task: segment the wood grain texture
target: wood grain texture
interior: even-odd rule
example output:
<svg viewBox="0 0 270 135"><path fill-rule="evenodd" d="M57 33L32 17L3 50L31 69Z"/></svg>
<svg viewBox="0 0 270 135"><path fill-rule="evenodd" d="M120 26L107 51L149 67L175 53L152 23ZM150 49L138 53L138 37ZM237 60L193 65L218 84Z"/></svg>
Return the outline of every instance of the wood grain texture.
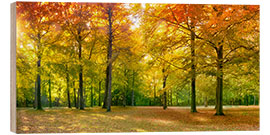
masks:
<svg viewBox="0 0 270 135"><path fill-rule="evenodd" d="M11 4L11 29L11 36L10 40L11 46L11 55L10 60L11 58L10 73L10 79L11 77L10 84L11 89L10 100L10 120L10 127L12 132L16 132L16 2Z"/></svg>

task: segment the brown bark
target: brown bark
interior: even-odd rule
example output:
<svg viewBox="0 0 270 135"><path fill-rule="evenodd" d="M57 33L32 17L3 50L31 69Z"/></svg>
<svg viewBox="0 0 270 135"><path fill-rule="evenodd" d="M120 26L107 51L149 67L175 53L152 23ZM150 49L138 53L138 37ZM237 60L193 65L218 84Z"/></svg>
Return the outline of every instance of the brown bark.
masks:
<svg viewBox="0 0 270 135"><path fill-rule="evenodd" d="M135 73L133 69L133 74L132 87L132 92L131 101L131 105L134 106L134 101L135 103L134 99L135 101L134 96L135 98L134 91L135 87L134 89L135 85L134 86L135 81Z"/></svg>
<svg viewBox="0 0 270 135"><path fill-rule="evenodd" d="M223 100L223 46L221 45L217 50L217 56L218 54L217 61L217 85L216 94L217 98L216 96L217 101L216 108L216 114L214 115L224 115L223 110L223 102L222 104Z"/></svg>
<svg viewBox="0 0 270 135"><path fill-rule="evenodd" d="M112 46L113 35L112 30L112 7L109 7L108 10L108 14L109 30L109 36L108 53L107 60L108 64L107 69L107 85L106 83L108 91L107 96L107 112L110 112L111 110L111 90L112 74Z"/></svg>
<svg viewBox="0 0 270 135"><path fill-rule="evenodd" d="M101 85L102 81L99 81L99 99L98 106L101 106L101 98L100 100L101 96L100 94L101 90Z"/></svg>
<svg viewBox="0 0 270 135"><path fill-rule="evenodd" d="M166 81L168 76L166 75L165 74L165 69L164 68L162 69L163 75L163 91L164 89L163 98L163 109L166 110L167 108L167 95L165 87L166 87Z"/></svg>
<svg viewBox="0 0 270 135"><path fill-rule="evenodd" d="M35 109L39 110L42 110L41 99L41 78L39 72L40 68L39 70L40 66L40 61L41 63L40 57L37 63L38 67L37 82L37 94L36 92L37 96L37 108Z"/></svg>
<svg viewBox="0 0 270 135"><path fill-rule="evenodd" d="M195 37L194 26L191 26L191 30L192 28L191 33L191 112L197 112L196 107L196 93L195 88L196 90L195 86L196 87L195 83L196 81L196 73L195 58Z"/></svg>
<svg viewBox="0 0 270 135"><path fill-rule="evenodd" d="M92 108L94 103L93 100L93 87L91 85L91 106Z"/></svg>
<svg viewBox="0 0 270 135"><path fill-rule="evenodd" d="M66 81L67 85L67 96L68 104L68 108L71 108L70 96L69 83L69 76L68 71L68 67L66 64L66 70L67 68L66 72L67 71L66 75L66 79L67 83Z"/></svg>
<svg viewBox="0 0 270 135"><path fill-rule="evenodd" d="M49 107L52 108L52 104L51 95L51 81L50 78L48 84L49 82L49 91L48 89L49 93Z"/></svg>
<svg viewBox="0 0 270 135"><path fill-rule="evenodd" d="M107 86L108 82L107 78L106 77L105 83L105 90L104 95L103 104L102 108L105 109L107 108L107 98L108 88L108 84ZM108 72L107 74L108 70L107 68L106 71L106 75L107 77Z"/></svg>

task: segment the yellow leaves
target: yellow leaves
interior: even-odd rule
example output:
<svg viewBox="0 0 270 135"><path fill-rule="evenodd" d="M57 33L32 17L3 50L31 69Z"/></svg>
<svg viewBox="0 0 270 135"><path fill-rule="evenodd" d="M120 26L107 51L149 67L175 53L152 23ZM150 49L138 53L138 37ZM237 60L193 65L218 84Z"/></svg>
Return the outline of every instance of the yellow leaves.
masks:
<svg viewBox="0 0 270 135"><path fill-rule="evenodd" d="M42 130L46 128L45 126L38 126L38 128Z"/></svg>
<svg viewBox="0 0 270 135"><path fill-rule="evenodd" d="M144 129L138 128L133 128L130 130L135 130L137 132L148 132Z"/></svg>
<svg viewBox="0 0 270 135"><path fill-rule="evenodd" d="M114 120L125 120L126 118L122 116L116 116L111 118Z"/></svg>
<svg viewBox="0 0 270 135"><path fill-rule="evenodd" d="M56 128L63 130L66 128L63 126L60 126Z"/></svg>
<svg viewBox="0 0 270 135"><path fill-rule="evenodd" d="M30 130L29 126L22 126L22 129L21 130L25 132L29 131Z"/></svg>
<svg viewBox="0 0 270 135"><path fill-rule="evenodd" d="M41 7L43 5L47 5L49 3L47 2L41 2Z"/></svg>
<svg viewBox="0 0 270 135"><path fill-rule="evenodd" d="M47 120L54 121L55 121L55 117L51 117Z"/></svg>
<svg viewBox="0 0 270 135"><path fill-rule="evenodd" d="M129 107L125 108L121 107L113 107L114 112L108 113L104 112L102 108L87 109L83 112L79 110L74 110L62 108L45 110L44 112L38 112L31 109L23 109L17 110L18 118L17 116L18 126L18 133L49 133L92 132L154 132L191 131L202 131L209 130L213 131L220 130L259 130L259 106L242 106L240 107L225 107L224 111L228 114L224 117L217 117L212 115L216 112L212 107L206 108L198 107L199 113L194 114L189 112L189 109L182 107L170 107L165 111L160 107ZM31 123L24 123L23 117L28 117ZM54 117L55 121L48 120L49 117ZM79 117L82 115L87 117ZM70 112L66 114L65 112Z"/></svg>

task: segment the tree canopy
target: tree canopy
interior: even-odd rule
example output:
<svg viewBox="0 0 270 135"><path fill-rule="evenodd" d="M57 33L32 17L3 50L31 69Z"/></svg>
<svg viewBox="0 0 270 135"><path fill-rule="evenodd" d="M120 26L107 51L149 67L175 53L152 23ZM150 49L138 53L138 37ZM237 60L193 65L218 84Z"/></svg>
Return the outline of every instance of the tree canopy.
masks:
<svg viewBox="0 0 270 135"><path fill-rule="evenodd" d="M259 44L260 40L259 15L259 5L226 5L192 4L161 4L149 3L145 4L125 3L91 3L63 2L17 2L17 58L17 106L32 106L38 109L45 107L61 106L76 107L82 110L86 107L101 106L111 112L110 106L162 105L165 110L169 106L191 106L191 112L196 112L196 105L206 105L210 104L216 106L216 115L223 115L222 106L226 104L259 104Z"/></svg>

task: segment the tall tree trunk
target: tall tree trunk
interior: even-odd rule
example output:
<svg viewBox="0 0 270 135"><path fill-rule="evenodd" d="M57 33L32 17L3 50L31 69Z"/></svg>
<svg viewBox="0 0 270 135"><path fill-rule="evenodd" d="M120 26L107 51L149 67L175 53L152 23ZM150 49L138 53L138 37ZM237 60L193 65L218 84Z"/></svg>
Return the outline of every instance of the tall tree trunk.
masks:
<svg viewBox="0 0 270 135"><path fill-rule="evenodd" d="M111 110L111 90L112 72L112 45L113 36L112 29L112 7L109 7L108 9L108 13L109 29L109 38L108 51L108 55L107 59L108 63L107 70L108 70L107 75L107 79L108 81L107 80L108 85L107 83L108 87L107 85L108 90L107 99L107 112L110 112Z"/></svg>
<svg viewBox="0 0 270 135"><path fill-rule="evenodd" d="M178 93L176 96L176 106L180 105L179 104L178 99Z"/></svg>
<svg viewBox="0 0 270 135"><path fill-rule="evenodd" d="M80 110L84 110L84 103L83 96L84 98L83 93L83 67L81 61L82 49L81 40L80 31L78 31L79 39L78 44L79 42L79 56L80 64L79 79L79 86L80 100Z"/></svg>
<svg viewBox="0 0 270 135"><path fill-rule="evenodd" d="M122 102L124 108L125 106L126 108L126 92L128 89L127 85L124 89L122 94L123 98L123 104Z"/></svg>
<svg viewBox="0 0 270 135"><path fill-rule="evenodd" d="M167 108L167 95L166 91L164 91L163 96L163 101L164 99L163 104L163 109L166 110Z"/></svg>
<svg viewBox="0 0 270 135"><path fill-rule="evenodd" d="M152 104L152 105L156 106L154 105L157 105L157 99L156 86L156 81L155 80L156 74L154 74L153 78L154 92L154 100ZM150 87L150 89L151 89L151 88Z"/></svg>
<svg viewBox="0 0 270 135"><path fill-rule="evenodd" d="M196 93L195 89L196 85L195 86L196 78L196 73L195 58L195 36L194 27L192 23L191 28L191 112L197 112L196 107Z"/></svg>
<svg viewBox="0 0 270 135"><path fill-rule="evenodd" d="M134 92L135 87L134 89L135 85L134 86L135 78L135 73L133 69L133 74L132 87L132 94L131 101L131 105L134 106L134 95L135 97Z"/></svg>
<svg viewBox="0 0 270 135"><path fill-rule="evenodd" d="M69 85L69 75L70 74L66 73L66 79L67 83L66 81L67 85L67 96L68 104L68 108L71 108L70 96Z"/></svg>
<svg viewBox="0 0 270 135"><path fill-rule="evenodd" d="M207 107L208 107L208 100L206 95L204 101L204 106Z"/></svg>
<svg viewBox="0 0 270 135"><path fill-rule="evenodd" d="M37 104L36 109L38 110L42 110L41 99L41 76L40 78L41 68L40 70L41 66L41 55L40 48L41 42L40 44L41 38L40 33L38 33L37 38L38 38L37 49L37 55L38 59L37 64L37 89L36 93L37 99L36 97L37 102L36 100Z"/></svg>
<svg viewBox="0 0 270 135"><path fill-rule="evenodd" d="M171 94L170 96L170 90L166 91L168 92L167 96L168 98L167 99L167 103L168 101L167 105L170 106L170 98Z"/></svg>
<svg viewBox="0 0 270 135"><path fill-rule="evenodd" d="M216 96L215 105L215 111L217 108L218 100L217 96L218 98L218 93L216 92ZM217 92L218 87L216 87L216 90ZM216 84L218 81L217 79ZM218 84L217 83L217 85L218 85Z"/></svg>
<svg viewBox="0 0 270 135"><path fill-rule="evenodd" d="M241 99L238 100L240 106L242 104L241 101Z"/></svg>
<svg viewBox="0 0 270 135"><path fill-rule="evenodd" d="M101 96L100 94L101 90L101 85L102 81L99 81L99 99L98 106L101 106L101 98L100 100Z"/></svg>
<svg viewBox="0 0 270 135"><path fill-rule="evenodd" d="M170 98L171 96L170 103L171 101L171 106L173 106L173 92L171 88L170 93L171 91Z"/></svg>
<svg viewBox="0 0 270 135"><path fill-rule="evenodd" d="M74 84L73 88L74 86L73 90L74 96L74 107L79 108L77 107L76 94L76 89Z"/></svg>
<svg viewBox="0 0 270 135"><path fill-rule="evenodd" d="M217 50L217 56L218 54L217 59L218 57L217 62L217 82L216 97L217 95L216 100L217 98L216 114L214 115L224 115L223 110L223 102L222 104L223 100L223 45L220 45L218 49Z"/></svg>
<svg viewBox="0 0 270 135"><path fill-rule="evenodd" d="M86 93L85 95L86 91L86 88L83 88L83 97L84 95L83 99L83 103L85 103L86 97ZM83 108L84 107L87 105L83 104Z"/></svg>
<svg viewBox="0 0 270 135"><path fill-rule="evenodd" d="M93 87L91 85L91 107L93 107Z"/></svg>
<svg viewBox="0 0 270 135"><path fill-rule="evenodd" d="M34 95L33 108L36 109L37 105L37 81L35 81L35 86Z"/></svg>
<svg viewBox="0 0 270 135"><path fill-rule="evenodd" d="M157 101L156 90L156 85L154 80L154 103L152 104L157 105Z"/></svg>
<svg viewBox="0 0 270 135"><path fill-rule="evenodd" d="M254 94L253 98L254 96L254 101L253 105L256 105L256 96Z"/></svg>
<svg viewBox="0 0 270 135"><path fill-rule="evenodd" d="M126 92L128 91L129 87L128 88L129 84L129 80L128 75L129 70L126 70L125 68L124 75L127 79L127 85L125 86L124 87L122 94L123 99L122 102L123 107L127 106L126 105Z"/></svg>
<svg viewBox="0 0 270 135"><path fill-rule="evenodd" d="M79 88L80 86L79 90L80 96L79 95L80 99L80 110L84 110L84 106L83 93L83 79L82 70L82 66L80 66L79 81Z"/></svg>
<svg viewBox="0 0 270 135"><path fill-rule="evenodd" d="M40 69L41 59L39 56L37 64L38 69L37 80L37 110L42 110L41 99L41 84Z"/></svg>
<svg viewBox="0 0 270 135"><path fill-rule="evenodd" d="M49 107L52 108L52 104L51 95L51 80L50 78L48 84L49 82Z"/></svg>
<svg viewBox="0 0 270 135"><path fill-rule="evenodd" d="M107 78L106 78L105 83L105 88L104 97L103 104L102 108L105 109L107 108L107 101L108 87L108 82ZM108 72L107 74L108 70L107 68L106 70L106 77L108 77L107 76Z"/></svg>
<svg viewBox="0 0 270 135"><path fill-rule="evenodd" d="M250 105L249 104L249 96L247 94L246 99L246 106Z"/></svg>
<svg viewBox="0 0 270 135"><path fill-rule="evenodd" d="M163 75L163 91L164 89L163 97L163 101L164 99L163 104L163 109L166 110L167 108L167 97L166 88L165 90L166 85L167 75L165 75L165 69L164 68L162 69Z"/></svg>

